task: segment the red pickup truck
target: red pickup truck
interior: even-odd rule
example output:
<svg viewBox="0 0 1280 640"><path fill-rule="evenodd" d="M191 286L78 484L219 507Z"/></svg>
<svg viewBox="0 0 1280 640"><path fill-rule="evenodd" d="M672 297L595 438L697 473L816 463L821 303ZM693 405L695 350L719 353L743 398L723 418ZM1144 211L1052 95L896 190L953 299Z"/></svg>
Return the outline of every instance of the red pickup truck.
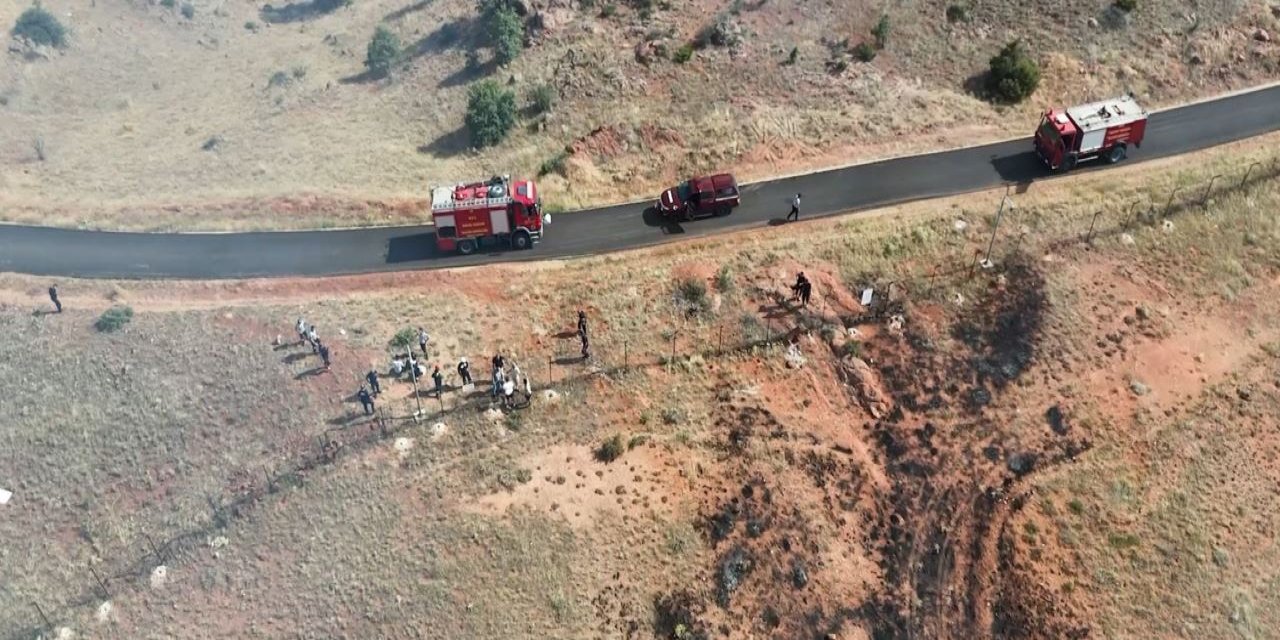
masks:
<svg viewBox="0 0 1280 640"><path fill-rule="evenodd" d="M740 204L740 195L737 183L732 174L717 174L709 176L696 177L664 191L658 199L657 210L665 217L671 217L683 220L690 220L697 217L720 216L729 215L733 209Z"/></svg>

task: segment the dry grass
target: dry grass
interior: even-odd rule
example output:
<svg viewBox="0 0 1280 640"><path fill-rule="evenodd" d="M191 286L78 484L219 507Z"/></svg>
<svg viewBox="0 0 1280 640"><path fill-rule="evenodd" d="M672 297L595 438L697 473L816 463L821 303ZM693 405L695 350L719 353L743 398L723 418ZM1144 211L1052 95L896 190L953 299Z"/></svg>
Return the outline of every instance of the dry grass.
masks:
<svg viewBox="0 0 1280 640"><path fill-rule="evenodd" d="M733 540L748 547L790 535L811 579L806 591L792 587L791 564L760 569L725 610L712 606L702 619L752 637L766 604L789 625L804 619L800 598L855 607L883 588L868 540L876 502L841 508L838 477L862 477L875 492L878 449L858 427L865 418L835 375L824 329L864 284L916 279L938 264L966 266L974 248L985 247L998 195L976 194L853 219L834 220L569 262L302 282L61 284L68 314L33 318L26 310L42 289L30 280L5 275L0 378L9 387L0 468L15 470L15 498L0 531L9 542L0 580L0 629L29 629L35 615L16 594L48 604L56 620L88 635L224 637L443 635L456 638L622 635L630 621L647 631L655 596L687 587L708 598L725 548L708 539L708 520L754 481L771 487L779 507L762 537ZM1208 212L1178 209L1173 228L1139 226L1130 246L1111 233L1100 234L1093 249L1053 241L1084 232L1101 194L1116 202L1099 226L1112 229L1132 196L1198 183L1247 159L1275 157L1270 138L1171 161L1038 185L1021 195L1001 227L1029 229L1021 245L1049 274L1044 352L1061 349L1074 372L1050 357L996 405L1000 412L1062 396L1083 398L1074 416L1094 440L1094 452L1043 477L1044 500L1012 521L1020 537L1050 546L1020 569L1060 587L1063 567L1080 566L1061 598L1095 616L1103 633L1145 638L1190 633L1170 611L1194 611L1196 630L1217 638L1227 629L1262 638L1275 623L1275 559L1260 551L1276 505L1250 498L1270 481L1272 440L1258 439L1276 419L1275 392L1265 389L1275 358L1226 370L1241 377L1182 416L1174 404L1149 408L1135 421L1086 374L1106 359L1089 349L1101 338L1091 269L1120 263L1119 275L1103 272L1121 305L1129 280L1187 291L1161 304L1264 313L1275 281L1280 189L1274 180L1216 196ZM541 382L555 375L558 402L539 400L517 420L490 420L481 401L436 420L404 426L393 439L354 446L367 428L346 399L368 365L385 368L387 339L402 326L427 326L443 369L468 354L480 381L488 375L487 356L500 348ZM242 484L261 485L260 472L314 454L315 436L328 428L351 444L336 460L264 496L170 563L167 586L155 590L132 578L113 580L111 623L97 622L88 566L115 567L145 556L144 533L205 530L213 519L205 496L235 496ZM819 320L801 343L810 364L798 372L787 367L781 350L763 348L715 358L717 346L810 323L812 316L776 312L772 300L801 268L817 279ZM315 361L281 362L300 349L273 350L269 343L302 313L336 349L334 375L293 378ZM996 279L911 281L906 294L921 308L959 293L977 301ZM985 426L1003 446L1044 430L1039 418L1014 411ZM575 361L577 341L568 337L576 308L587 309L600 371ZM102 309L126 302L137 314L118 334L98 334L90 326ZM777 419L740 445L726 431L756 408ZM679 282L706 282L708 309L686 317ZM407 384L385 380L382 405L403 416L412 406ZM611 464L593 461L591 450L616 433L630 446ZM1240 327L1240 343L1273 342L1264 315ZM822 475L836 445L849 449L847 466ZM1248 383L1256 391L1251 403L1233 401L1234 385ZM1000 234L993 257L1003 262L1016 236ZM1170 321L1166 338L1177 344L1191 327ZM786 391L798 381L816 389L808 402ZM607 372L624 361L648 365L626 374ZM85 607L60 606L83 593L91 594ZM1173 592L1170 580L1203 586ZM726 267L733 286L717 283Z"/></svg>
<svg viewBox="0 0 1280 640"><path fill-rule="evenodd" d="M476 40L471 1L440 0L429 5L373 0L300 22L267 24L256 6L195 2L191 20L170 8L143 2L48 6L73 30L70 49L33 61L9 54L0 68L0 202L6 220L60 225L141 229L251 229L399 223L422 220L425 185L500 172L530 174L570 143L579 150L568 161L568 178L547 177L545 193L555 208L646 196L678 176L713 167L732 167L745 179L896 153L963 144L1030 130L1035 111L1046 102L1069 102L1130 88L1153 106L1250 84L1276 68L1275 46L1250 41L1255 26L1280 31L1264 3L1202 2L1190 22L1181 3L1169 0L1144 1L1128 27L1087 27L1085 20L1107 12L1091 1L984 4L971 10L972 22L949 24L939 0L915 0L893 7L888 45L872 64L855 64L837 77L827 72L828 42L866 38L879 9L859 2L808 7L789 1L721 6L702 0L677 1L645 18L625 6L614 19L601 19L596 8L543 7L548 35L496 78L514 79L517 92L548 82L562 95L552 112L537 122L526 120L508 143L482 153L469 152L462 120L468 76L464 50ZM1005 39L1024 36L1045 62L1045 83L1039 95L1018 109L996 109L966 94L965 83ZM670 34L671 48L692 37L705 19L728 9L746 34L737 49L703 48L689 64L638 64L631 46L651 34ZM385 24L415 51L389 82L358 81L366 42L378 24ZM0 22L9 25L25 3L9 0L0 5ZM799 50L795 65L781 65L794 46ZM36 139L43 140L43 161L35 156ZM1192 51L1205 62L1187 64ZM455 41L440 35L455 28ZM289 82L270 82L284 72Z"/></svg>

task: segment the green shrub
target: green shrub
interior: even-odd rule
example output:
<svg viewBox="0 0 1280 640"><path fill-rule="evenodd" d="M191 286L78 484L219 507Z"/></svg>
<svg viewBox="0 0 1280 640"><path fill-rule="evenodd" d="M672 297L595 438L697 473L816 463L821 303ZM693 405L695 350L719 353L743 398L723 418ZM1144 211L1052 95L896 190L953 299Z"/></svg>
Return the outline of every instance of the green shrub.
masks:
<svg viewBox="0 0 1280 640"><path fill-rule="evenodd" d="M412 328L406 327L398 331L394 335L388 342L388 346L393 349L399 350L406 349L411 349L413 344L415 343L416 333Z"/></svg>
<svg viewBox="0 0 1280 640"><path fill-rule="evenodd" d="M392 66L400 55L401 51L399 39L387 28L379 26L368 44L365 64L369 71L379 76L386 76L390 71Z"/></svg>
<svg viewBox="0 0 1280 640"><path fill-rule="evenodd" d="M677 284L677 292L678 300L688 313L701 313L709 308L709 301L707 295L707 287L705 282L699 278L690 277L680 280Z"/></svg>
<svg viewBox="0 0 1280 640"><path fill-rule="evenodd" d="M96 330L103 332L113 332L123 328L123 326L129 323L133 316L133 310L127 306L114 306L105 311L97 320L95 323Z"/></svg>
<svg viewBox="0 0 1280 640"><path fill-rule="evenodd" d="M22 12L11 31L12 35L25 38L35 44L63 48L67 45L67 33L62 24L50 13L37 4Z"/></svg>
<svg viewBox="0 0 1280 640"><path fill-rule="evenodd" d="M162 7L171 9L176 6L176 0L161 0L160 4Z"/></svg>
<svg viewBox="0 0 1280 640"><path fill-rule="evenodd" d="M284 71L276 71L270 78L268 82L268 87L283 87L289 85L292 80L289 74Z"/></svg>
<svg viewBox="0 0 1280 640"><path fill-rule="evenodd" d="M683 64L689 61L692 57L694 52L694 48L692 44L685 44L678 48L674 53L672 57L673 62L679 64Z"/></svg>
<svg viewBox="0 0 1280 640"><path fill-rule="evenodd" d="M969 22L971 18L969 7L967 5L955 4L951 4L946 9L946 18L950 23Z"/></svg>
<svg viewBox="0 0 1280 640"><path fill-rule="evenodd" d="M862 42L854 47L853 52L854 57L861 62L868 63L874 60L877 54L877 51L875 47L869 43L865 42Z"/></svg>
<svg viewBox="0 0 1280 640"><path fill-rule="evenodd" d="M876 49L883 49L887 46L887 42L890 31L890 23L888 15L882 15L878 22L873 28L871 32L874 38Z"/></svg>
<svg viewBox="0 0 1280 640"><path fill-rule="evenodd" d="M518 57L523 48L524 27L520 18L514 9L505 4L497 6L491 14L487 16L490 42L494 50L494 57L499 64L504 65L509 63Z"/></svg>
<svg viewBox="0 0 1280 640"><path fill-rule="evenodd" d="M797 47L793 47L790 52L787 59L786 64L790 65L794 65L797 61L799 52Z"/></svg>
<svg viewBox="0 0 1280 640"><path fill-rule="evenodd" d="M606 19L614 17L617 12L617 5L611 2L603 5L601 10L600 17Z"/></svg>
<svg viewBox="0 0 1280 640"><path fill-rule="evenodd" d="M249 31L254 32L258 31L259 25L254 21L246 21L244 24L244 28Z"/></svg>
<svg viewBox="0 0 1280 640"><path fill-rule="evenodd" d="M534 86L529 92L528 97L531 109L535 113L544 113L550 111L554 105L557 95L555 88L548 84L544 83Z"/></svg>
<svg viewBox="0 0 1280 640"><path fill-rule="evenodd" d="M1032 95L1038 86L1040 77L1040 71L1037 63L1024 49L1018 40L1009 43L995 56L990 61L990 74L987 80L987 89L996 100L1009 103L1017 103Z"/></svg>
<svg viewBox="0 0 1280 640"><path fill-rule="evenodd" d="M727 293L733 290L734 286L734 280L732 271L728 265L724 265L717 271L715 283L717 291L723 293Z"/></svg>
<svg viewBox="0 0 1280 640"><path fill-rule="evenodd" d="M626 444L620 434L617 434L604 441L596 451L596 458L601 461L606 463L614 461L622 455L626 450Z"/></svg>
<svg viewBox="0 0 1280 640"><path fill-rule="evenodd" d="M677 408L665 408L661 414L664 424L669 425L674 425L678 424L683 420L684 416L683 412Z"/></svg>
<svg viewBox="0 0 1280 640"><path fill-rule="evenodd" d="M649 438L647 435L639 434L630 438L627 444L627 449L630 450L643 445L648 442Z"/></svg>
<svg viewBox="0 0 1280 640"><path fill-rule="evenodd" d="M472 86L469 91L467 111L465 118L473 146L480 148L491 146L502 141L515 124L516 114L515 94L492 80L484 80Z"/></svg>
<svg viewBox="0 0 1280 640"><path fill-rule="evenodd" d="M184 3L181 7L180 12L183 17L189 20L194 18L195 14L195 9L193 5L189 3Z"/></svg>
<svg viewBox="0 0 1280 640"><path fill-rule="evenodd" d="M568 152L562 150L554 156L541 164L538 174L541 177L552 174L556 174L567 177L567 166Z"/></svg>
<svg viewBox="0 0 1280 640"><path fill-rule="evenodd" d="M1118 9L1126 13L1130 13L1136 10L1138 5L1138 0L1114 0L1113 5Z"/></svg>

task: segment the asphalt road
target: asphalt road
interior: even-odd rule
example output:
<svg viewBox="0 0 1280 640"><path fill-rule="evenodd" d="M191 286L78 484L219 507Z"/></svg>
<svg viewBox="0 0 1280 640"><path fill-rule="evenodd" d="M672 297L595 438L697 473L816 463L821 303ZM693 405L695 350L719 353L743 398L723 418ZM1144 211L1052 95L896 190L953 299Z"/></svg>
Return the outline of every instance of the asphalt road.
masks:
<svg viewBox="0 0 1280 640"><path fill-rule="evenodd" d="M648 204L621 205L554 216L545 239L532 250L483 252L468 257L436 254L431 227L402 227L304 232L264 232L229 234L164 234L107 232L0 225L0 270L40 275L104 278L189 278L194 279L332 275L460 266L502 261L531 260L596 254L776 223L788 213L791 194L803 192L802 220L891 204L1049 178L1027 139L889 160L743 186L742 205L730 216L665 227L646 212ZM1130 149L1129 163L1190 152L1280 129L1280 85L1152 114L1142 149Z"/></svg>

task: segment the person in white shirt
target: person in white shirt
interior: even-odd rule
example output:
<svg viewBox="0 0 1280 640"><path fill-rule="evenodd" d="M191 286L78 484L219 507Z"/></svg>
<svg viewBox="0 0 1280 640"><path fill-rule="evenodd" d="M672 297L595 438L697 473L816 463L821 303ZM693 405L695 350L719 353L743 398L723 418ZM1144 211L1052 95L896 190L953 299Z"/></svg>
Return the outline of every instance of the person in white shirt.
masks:
<svg viewBox="0 0 1280 640"><path fill-rule="evenodd" d="M796 192L791 204L791 209L786 219L789 221L793 220L798 221L800 203L801 201L801 194Z"/></svg>

